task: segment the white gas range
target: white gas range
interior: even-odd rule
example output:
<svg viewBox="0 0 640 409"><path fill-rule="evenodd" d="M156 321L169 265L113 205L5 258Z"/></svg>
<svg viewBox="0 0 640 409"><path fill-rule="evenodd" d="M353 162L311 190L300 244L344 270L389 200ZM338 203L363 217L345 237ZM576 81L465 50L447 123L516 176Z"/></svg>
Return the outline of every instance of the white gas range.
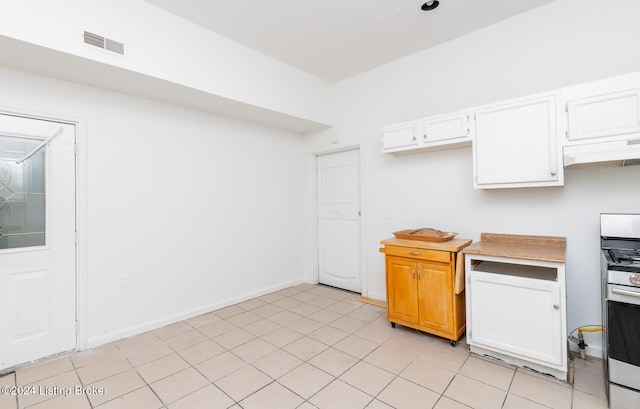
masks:
<svg viewBox="0 0 640 409"><path fill-rule="evenodd" d="M606 384L611 409L640 409L640 214L601 214L601 232L603 295L603 319L604 323L603 342Z"/></svg>

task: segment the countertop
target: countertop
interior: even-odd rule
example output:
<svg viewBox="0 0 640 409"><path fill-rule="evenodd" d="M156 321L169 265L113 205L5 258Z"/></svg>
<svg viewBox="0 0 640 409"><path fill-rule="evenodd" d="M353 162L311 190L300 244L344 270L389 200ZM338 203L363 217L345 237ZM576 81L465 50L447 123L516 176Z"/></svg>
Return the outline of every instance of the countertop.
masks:
<svg viewBox="0 0 640 409"><path fill-rule="evenodd" d="M469 245L472 241L468 239L457 239L455 238L451 240L443 242L433 242L418 240L412 240L400 239L394 237L379 242L384 245L404 247L419 248L433 250L437 250L453 252L457 252Z"/></svg>
<svg viewBox="0 0 640 409"><path fill-rule="evenodd" d="M521 259L542 261L564 263L566 250L566 238L553 236L541 236L517 235L490 233L481 233L481 241L464 248L463 253Z"/></svg>

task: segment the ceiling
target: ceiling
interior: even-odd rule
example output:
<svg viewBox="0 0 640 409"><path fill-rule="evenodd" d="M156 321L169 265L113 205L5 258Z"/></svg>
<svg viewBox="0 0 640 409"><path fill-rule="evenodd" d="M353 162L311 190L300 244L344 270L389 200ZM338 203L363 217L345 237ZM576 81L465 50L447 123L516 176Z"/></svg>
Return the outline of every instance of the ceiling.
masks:
<svg viewBox="0 0 640 409"><path fill-rule="evenodd" d="M427 12L420 10L424 0L199 0L145 0L150 3L263 53L330 82L338 81L401 57L447 41L554 0L441 0L438 9Z"/></svg>

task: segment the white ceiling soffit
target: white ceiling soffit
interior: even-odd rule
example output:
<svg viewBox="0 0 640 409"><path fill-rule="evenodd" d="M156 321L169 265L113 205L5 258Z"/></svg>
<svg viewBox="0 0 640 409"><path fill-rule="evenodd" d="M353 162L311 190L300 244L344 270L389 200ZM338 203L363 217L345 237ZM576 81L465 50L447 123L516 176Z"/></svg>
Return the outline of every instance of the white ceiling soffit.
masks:
<svg viewBox="0 0 640 409"><path fill-rule="evenodd" d="M331 82L338 81L401 57L436 45L547 3L554 0L440 0L439 8L425 13L420 8L425 0L174 0L145 0L148 2L265 54Z"/></svg>
<svg viewBox="0 0 640 409"><path fill-rule="evenodd" d="M58 79L110 90L198 110L302 134L327 128L329 125L275 111L230 99L161 79L85 58L14 39L0 35L0 66Z"/></svg>

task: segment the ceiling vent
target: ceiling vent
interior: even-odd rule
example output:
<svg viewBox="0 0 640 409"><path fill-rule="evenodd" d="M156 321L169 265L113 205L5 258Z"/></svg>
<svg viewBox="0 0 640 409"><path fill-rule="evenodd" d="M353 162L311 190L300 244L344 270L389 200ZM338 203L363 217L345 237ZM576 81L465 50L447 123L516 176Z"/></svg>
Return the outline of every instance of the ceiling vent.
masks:
<svg viewBox="0 0 640 409"><path fill-rule="evenodd" d="M115 53L120 55L124 55L125 51L124 44L108 38L86 31L83 32L84 43L93 46L100 48L107 51Z"/></svg>

